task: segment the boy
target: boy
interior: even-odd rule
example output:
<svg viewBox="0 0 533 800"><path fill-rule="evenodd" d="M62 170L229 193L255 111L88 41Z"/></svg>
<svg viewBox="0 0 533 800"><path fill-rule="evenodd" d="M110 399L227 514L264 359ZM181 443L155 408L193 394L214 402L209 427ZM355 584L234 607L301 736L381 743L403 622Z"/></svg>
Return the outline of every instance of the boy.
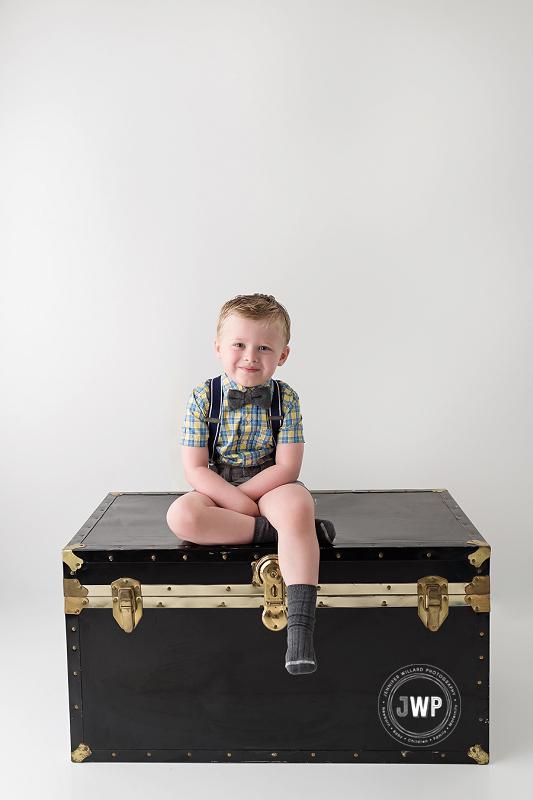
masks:
<svg viewBox="0 0 533 800"><path fill-rule="evenodd" d="M304 440L298 395L285 382L280 381L283 419L275 445L268 421L274 382L271 378L277 366L284 364L289 354L290 319L285 308L269 294L239 295L224 305L219 314L215 352L223 367L219 434L210 464L208 449L208 423L210 403L210 380L194 389L189 399L181 439L184 473L193 490L174 501L167 513L168 526L180 538L204 545L278 542L278 559L286 590L287 616L287 651L285 665L290 674L313 673L317 667L313 643L319 560L319 543L331 544L335 536L332 522L314 519L314 501L304 484L297 480L303 457Z"/></svg>

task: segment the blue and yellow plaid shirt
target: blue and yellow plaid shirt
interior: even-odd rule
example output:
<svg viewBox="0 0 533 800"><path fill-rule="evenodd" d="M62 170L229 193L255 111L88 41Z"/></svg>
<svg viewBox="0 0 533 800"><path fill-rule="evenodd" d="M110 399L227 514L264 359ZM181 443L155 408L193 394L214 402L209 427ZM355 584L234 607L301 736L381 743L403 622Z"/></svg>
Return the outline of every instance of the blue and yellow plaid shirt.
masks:
<svg viewBox="0 0 533 800"><path fill-rule="evenodd" d="M268 424L269 410L250 403L237 410L230 410L225 398L229 388L244 391L246 387L231 380L224 372L221 379L222 389L222 402L220 427L215 452L215 460L234 466L244 466L259 465L273 455L274 447L271 429ZM209 435L207 420L209 412L210 392L210 382L207 380L192 391L187 404L181 440L181 445L202 447L207 446ZM304 442L302 419L297 393L286 383L280 380L283 421L278 434L278 443L291 443ZM259 386L270 386L272 396L274 389L274 380L270 379Z"/></svg>

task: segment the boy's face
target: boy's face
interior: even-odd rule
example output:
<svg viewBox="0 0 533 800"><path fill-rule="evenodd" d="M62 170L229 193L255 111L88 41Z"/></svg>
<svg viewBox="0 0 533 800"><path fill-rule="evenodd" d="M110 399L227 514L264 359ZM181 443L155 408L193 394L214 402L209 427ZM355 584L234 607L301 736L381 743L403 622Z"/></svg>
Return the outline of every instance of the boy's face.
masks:
<svg viewBox="0 0 533 800"><path fill-rule="evenodd" d="M221 359L224 370L230 379L248 388L259 385L270 379L277 366L281 366L287 359L290 349L288 345L284 347L282 337L277 327L268 327L261 323L234 315L226 318L221 336L214 341L215 353Z"/></svg>

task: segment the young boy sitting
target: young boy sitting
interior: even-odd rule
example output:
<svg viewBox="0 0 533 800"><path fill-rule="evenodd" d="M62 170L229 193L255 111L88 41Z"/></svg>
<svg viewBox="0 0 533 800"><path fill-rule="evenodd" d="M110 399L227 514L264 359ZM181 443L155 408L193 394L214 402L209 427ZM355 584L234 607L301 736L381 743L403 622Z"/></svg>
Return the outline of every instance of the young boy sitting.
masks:
<svg viewBox="0 0 533 800"><path fill-rule="evenodd" d="M298 395L287 383L280 381L282 422L275 444L269 419L276 367L285 363L289 354L290 318L285 308L268 294L239 295L228 302L220 310L214 347L224 371L221 377L222 397L218 435L211 461L208 452L211 380L207 380L194 389L188 401L181 441L185 477L193 489L173 502L167 513L168 526L180 538L202 545L259 544L277 541L279 566L286 588L287 628L287 650L285 666L290 674L313 673L317 668L313 642L319 561L319 544L331 545L336 534L331 521L314 519L314 500L303 483L297 480L303 458L304 440Z"/></svg>

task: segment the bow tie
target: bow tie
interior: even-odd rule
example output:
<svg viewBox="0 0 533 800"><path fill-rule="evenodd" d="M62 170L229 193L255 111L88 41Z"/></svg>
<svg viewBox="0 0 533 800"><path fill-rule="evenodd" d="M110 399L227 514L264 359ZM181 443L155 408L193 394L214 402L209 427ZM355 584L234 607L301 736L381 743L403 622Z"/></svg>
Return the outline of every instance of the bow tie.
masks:
<svg viewBox="0 0 533 800"><path fill-rule="evenodd" d="M229 389L227 392L227 399L230 410L234 410L248 404L252 404L257 405L263 408L270 408L271 404L271 391L268 385L263 387L253 387L243 391L236 389Z"/></svg>

